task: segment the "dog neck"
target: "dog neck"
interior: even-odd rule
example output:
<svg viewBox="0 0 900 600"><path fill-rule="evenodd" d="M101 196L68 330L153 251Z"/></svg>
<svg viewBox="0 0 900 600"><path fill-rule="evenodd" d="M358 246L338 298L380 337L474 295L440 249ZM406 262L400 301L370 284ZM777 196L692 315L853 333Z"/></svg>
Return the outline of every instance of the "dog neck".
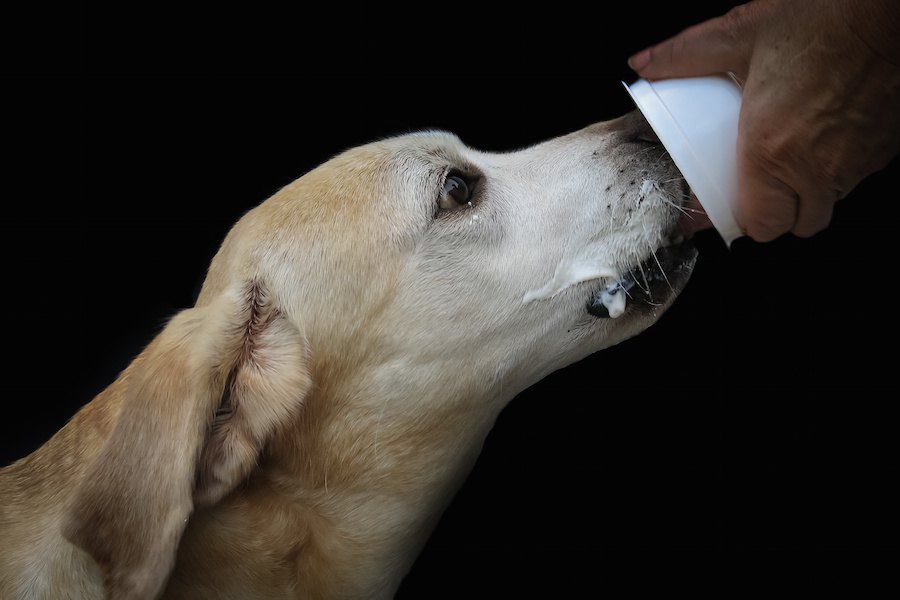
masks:
<svg viewBox="0 0 900 600"><path fill-rule="evenodd" d="M278 596L282 589L303 589L302 597L391 597L451 498L472 466L501 405L486 398L458 394L448 398L433 398L435 386L420 390L408 382L398 381L389 387L378 384L387 374L383 365L377 369L361 370L354 376L321 376L294 423L278 433L247 484L213 508L197 510L186 532L170 587L183 579L196 588L198 574L211 577L210 588L227 596L226 582L240 593ZM259 555L227 554L223 549L251 547L265 549ZM253 572L281 574L275 577L253 577ZM262 581L269 588L248 587Z"/></svg>

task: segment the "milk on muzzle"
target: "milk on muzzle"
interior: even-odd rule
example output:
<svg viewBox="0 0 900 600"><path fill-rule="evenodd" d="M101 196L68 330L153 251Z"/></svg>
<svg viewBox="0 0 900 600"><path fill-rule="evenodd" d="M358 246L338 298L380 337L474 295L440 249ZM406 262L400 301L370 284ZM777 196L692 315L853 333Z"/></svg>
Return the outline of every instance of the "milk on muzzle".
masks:
<svg viewBox="0 0 900 600"><path fill-rule="evenodd" d="M737 163L736 159L738 126L741 103L741 89L732 77L725 75L649 81L641 79L630 85L622 83L683 175L713 225L727 245L743 234L735 218L737 194Z"/></svg>
<svg viewBox="0 0 900 600"><path fill-rule="evenodd" d="M629 86L623 83L688 184L713 225L727 245L743 235L734 216L737 194L736 143L741 101L741 89L729 76L711 76L650 82L642 79ZM552 298L574 285L596 280L603 286L589 304L589 311L596 316L616 318L624 314L635 285L643 289L634 272L621 272L609 263L608 250L600 244L590 245L568 252L556 266L552 275L544 284L527 292L522 299L524 303ZM641 183L641 197L661 196L664 203L666 194L657 181L647 179ZM642 283L649 288L646 275L638 264ZM653 257L664 281L665 274L654 252ZM681 241L667 239L662 241L664 247Z"/></svg>
<svg viewBox="0 0 900 600"><path fill-rule="evenodd" d="M665 282L666 286L671 288L665 274L664 265L673 266L668 258L670 250L683 242L683 236L676 231L660 240L660 245L641 261L624 268L617 268L611 261L610 250L602 238L596 238L575 248L567 249L544 284L525 293L522 300L526 303L550 299L578 284L597 281L600 286L589 303L589 311L592 315L616 319L624 314L627 306L636 292L645 291L649 294L651 285L654 281ZM656 181L645 180L641 187L641 196L652 202L656 201L669 202L667 194Z"/></svg>

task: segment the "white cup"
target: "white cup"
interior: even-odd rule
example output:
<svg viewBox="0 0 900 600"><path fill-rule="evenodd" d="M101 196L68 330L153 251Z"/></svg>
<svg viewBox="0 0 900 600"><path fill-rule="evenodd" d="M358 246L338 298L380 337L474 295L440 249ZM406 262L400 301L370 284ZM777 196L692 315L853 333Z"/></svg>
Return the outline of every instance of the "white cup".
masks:
<svg viewBox="0 0 900 600"><path fill-rule="evenodd" d="M743 235L735 218L737 195L736 147L741 99L741 89L732 77L725 75L650 81L640 79L631 85L623 84L682 173L715 228L729 247L733 240Z"/></svg>

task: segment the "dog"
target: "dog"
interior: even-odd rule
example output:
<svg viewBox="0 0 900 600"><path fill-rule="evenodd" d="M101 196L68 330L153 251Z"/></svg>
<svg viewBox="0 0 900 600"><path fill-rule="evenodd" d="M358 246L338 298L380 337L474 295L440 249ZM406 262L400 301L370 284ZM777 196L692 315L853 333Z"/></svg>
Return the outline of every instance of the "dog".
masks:
<svg viewBox="0 0 900 600"><path fill-rule="evenodd" d="M468 148L450 133L426 132L385 139L344 152L291 183L238 221L213 259L196 305L177 314L112 384L84 407L38 451L0 470L0 598L391 598L441 513L471 467L498 413L516 394L553 371L641 332L657 320L688 281L697 254L678 229L689 189L640 114L632 113L519 151L489 154Z"/></svg>

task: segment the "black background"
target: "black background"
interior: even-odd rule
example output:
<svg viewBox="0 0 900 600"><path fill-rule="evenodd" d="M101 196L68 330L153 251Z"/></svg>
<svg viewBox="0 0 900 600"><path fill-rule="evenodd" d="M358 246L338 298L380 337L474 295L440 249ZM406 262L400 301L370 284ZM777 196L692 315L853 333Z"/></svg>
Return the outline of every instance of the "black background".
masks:
<svg viewBox="0 0 900 600"><path fill-rule="evenodd" d="M489 150L513 149L622 114L632 107L618 80L632 78L624 62L630 53L701 19L727 11L728 3L595 5L395 6L341 4L332 11L295 6L291 12L272 6L154 5L92 6L63 15L43 8L4 27L35 32L5 48L3 274L4 354L1 465L32 452L117 375L177 309L191 305L209 262L229 227L248 209L334 153L377 137L428 127L452 130L471 146ZM729 596L738 591L855 590L883 583L898 563L896 300L897 161L839 203L832 228L810 240L783 239L764 246L740 239L729 253L710 231L697 236L701 258L689 287L668 314L645 334L552 375L514 400L500 417L476 466L401 588L401 599L449 595L574 596L615 592L707 591Z"/></svg>

